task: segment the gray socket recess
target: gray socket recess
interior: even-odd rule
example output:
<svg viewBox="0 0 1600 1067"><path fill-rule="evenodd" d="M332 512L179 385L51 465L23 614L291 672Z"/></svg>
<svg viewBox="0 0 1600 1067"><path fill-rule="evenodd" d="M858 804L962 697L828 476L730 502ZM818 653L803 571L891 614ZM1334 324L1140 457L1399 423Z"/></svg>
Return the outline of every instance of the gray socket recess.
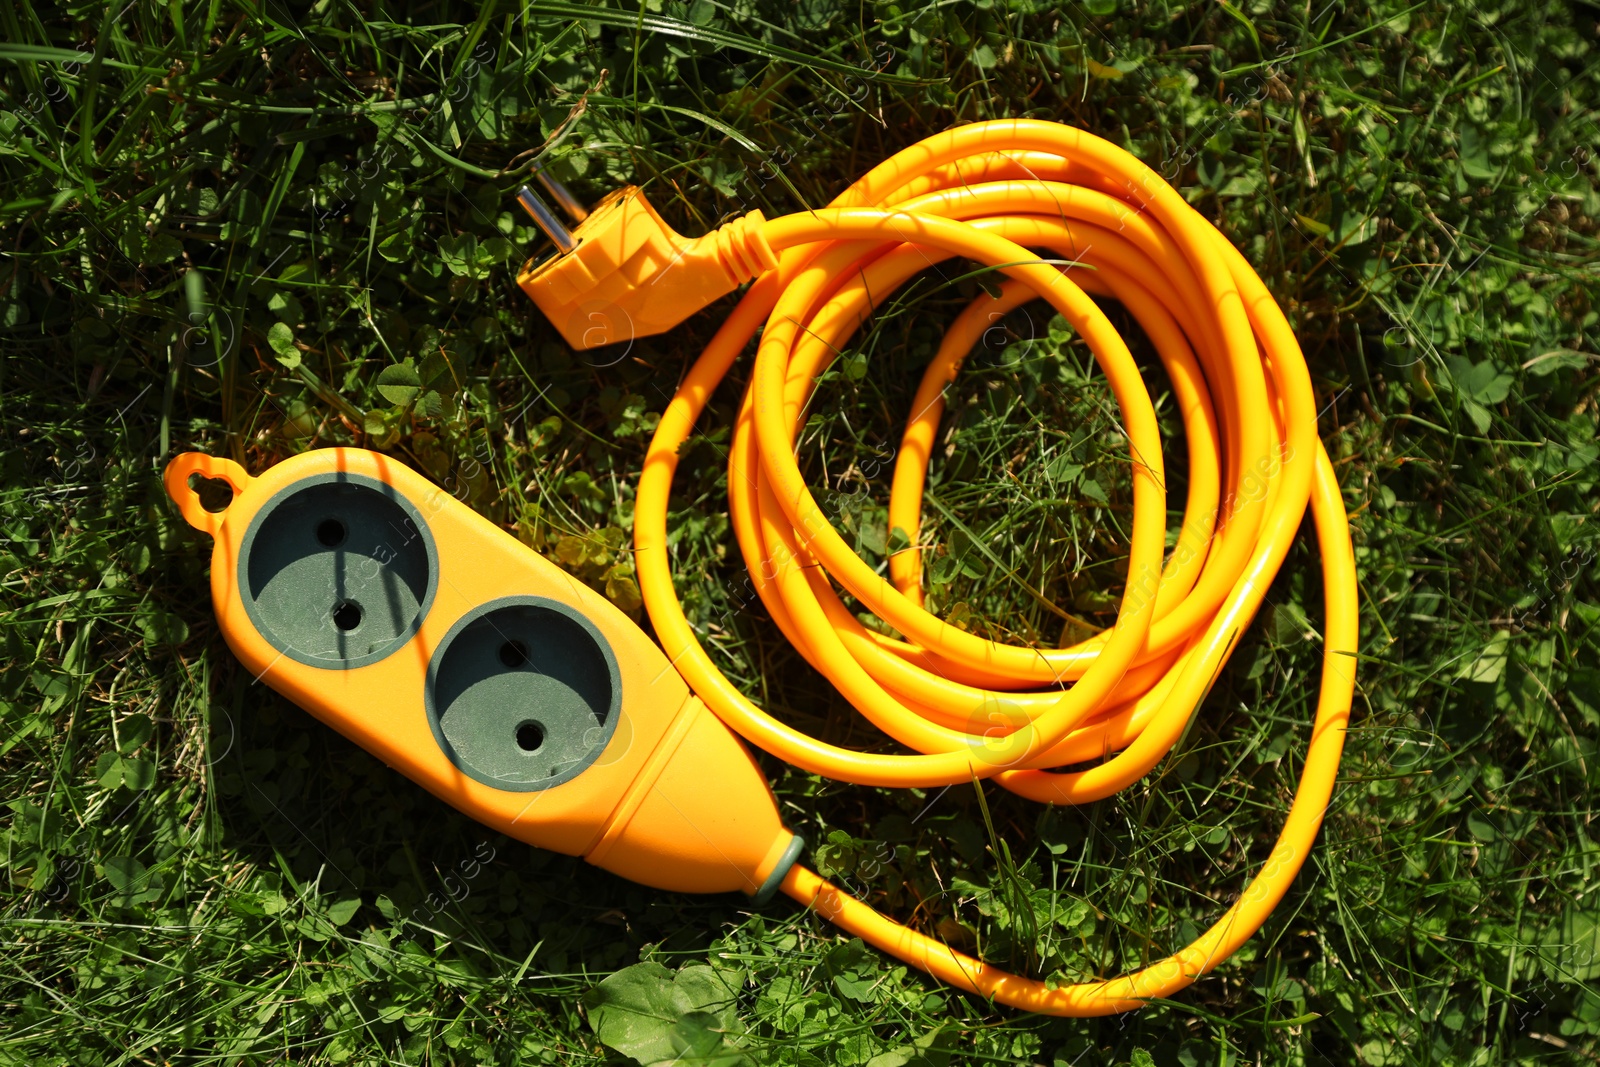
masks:
<svg viewBox="0 0 1600 1067"><path fill-rule="evenodd" d="M621 706L621 675L609 644L590 620L561 602L535 596L513 596L494 600L469 612L449 631L430 661L426 694L428 721L441 748L460 770L482 783L508 791L537 791L568 781L590 766L605 748L615 730Z"/></svg>
<svg viewBox="0 0 1600 1067"><path fill-rule="evenodd" d="M373 478L344 472L332 472L303 478L270 499L254 517L243 540L239 569L241 596L248 615L262 636L278 651L303 665L346 670L376 662L403 646L415 634L432 603L437 583L437 554L427 526L413 505L394 489Z"/></svg>

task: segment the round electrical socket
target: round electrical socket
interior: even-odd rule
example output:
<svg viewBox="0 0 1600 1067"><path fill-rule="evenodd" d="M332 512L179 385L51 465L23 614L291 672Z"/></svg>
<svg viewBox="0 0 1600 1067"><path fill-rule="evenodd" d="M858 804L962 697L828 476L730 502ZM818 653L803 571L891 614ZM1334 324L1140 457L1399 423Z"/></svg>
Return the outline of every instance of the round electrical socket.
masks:
<svg viewBox="0 0 1600 1067"><path fill-rule="evenodd" d="M528 791L546 788L570 780L597 760L616 728L621 702L620 674L611 647L590 621L564 604L537 596L501 597L468 613L444 638L430 662L427 695L428 716L440 746L461 770L483 783L510 790Z"/></svg>
<svg viewBox="0 0 1600 1067"><path fill-rule="evenodd" d="M239 569L241 599L255 627L275 649L303 664L345 670L375 662L404 645L416 632L431 605L437 582L437 556L425 523L410 502L382 482L359 475L333 471L300 480L267 502L254 517L242 542Z"/></svg>

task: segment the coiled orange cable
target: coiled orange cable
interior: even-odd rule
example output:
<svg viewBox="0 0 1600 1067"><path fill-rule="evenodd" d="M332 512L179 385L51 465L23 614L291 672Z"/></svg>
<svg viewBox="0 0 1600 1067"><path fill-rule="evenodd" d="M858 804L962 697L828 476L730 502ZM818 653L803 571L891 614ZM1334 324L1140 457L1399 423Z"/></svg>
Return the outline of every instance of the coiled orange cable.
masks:
<svg viewBox="0 0 1600 1067"><path fill-rule="evenodd" d="M1090 1017L1129 1009L1180 990L1229 956L1265 922L1308 855L1333 789L1353 694L1358 606L1352 542L1333 468L1316 434L1317 414L1306 364L1281 310L1238 250L1148 167L1106 141L1057 123L1020 120L977 123L930 137L880 164L826 208L767 221L762 231L781 263L758 277L688 374L655 431L637 493L635 556L645 603L663 648L707 705L748 741L807 771L863 785L930 787L985 778L1042 803L1079 804L1105 797L1147 774L1174 745L1268 590L1310 504L1323 561L1326 614L1322 687L1302 777L1276 848L1239 899L1195 943L1129 976L1058 987L1003 972L890 920L801 867L791 869L782 889L855 935L957 987L1033 1012ZM1043 298L1088 342L1120 408L1129 445L1134 509L1125 592L1114 627L1067 650L999 645L948 624L923 609L917 549L895 554L886 579L856 556L819 508L801 477L793 451L815 381L879 302L915 273L950 256L974 260L1007 276L998 296L981 296L958 317L922 381L897 457L889 520L916 537L929 452L942 411L942 394L995 314ZM755 587L780 629L865 717L914 754L865 754L826 744L773 719L739 692L707 656L681 610L668 568L667 507L678 452L716 386L759 328L755 375L742 403L729 460L730 514ZM1090 294L1120 300L1150 337L1170 378L1188 439L1189 487L1179 541L1167 552L1165 475L1155 411L1128 348ZM904 637L889 638L861 624L839 597L839 586ZM1052 768L1107 757L1086 771L1054 774ZM1072 266L1045 263L1032 249L1046 249Z"/></svg>

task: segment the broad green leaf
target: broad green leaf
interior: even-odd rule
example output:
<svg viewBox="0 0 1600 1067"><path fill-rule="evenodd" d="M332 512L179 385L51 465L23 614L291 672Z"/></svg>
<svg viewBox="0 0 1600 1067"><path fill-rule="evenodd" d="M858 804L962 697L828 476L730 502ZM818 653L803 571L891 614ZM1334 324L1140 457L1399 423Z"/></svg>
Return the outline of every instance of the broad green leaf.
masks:
<svg viewBox="0 0 1600 1067"><path fill-rule="evenodd" d="M275 353L280 364L291 370L298 368L302 362L299 350L295 343L293 329L287 324L281 321L273 324L268 331L268 343Z"/></svg>
<svg viewBox="0 0 1600 1067"><path fill-rule="evenodd" d="M750 1062L741 1051L726 1043L719 1019L709 1012L693 1011L684 1014L673 1023L669 1036L673 1051L673 1056L663 1062L660 1067L735 1067Z"/></svg>
<svg viewBox="0 0 1600 1067"><path fill-rule="evenodd" d="M1104 80L1117 80L1125 77L1125 72L1117 66L1103 64L1091 58L1085 57L1083 61L1086 69L1092 77Z"/></svg>
<svg viewBox="0 0 1600 1067"><path fill-rule="evenodd" d="M147 265L158 265L168 263L183 253L183 245L179 239L166 233L157 233L147 242L144 252L144 260Z"/></svg>
<svg viewBox="0 0 1600 1067"><path fill-rule="evenodd" d="M636 612L642 605L642 595L635 579L631 574L613 573L621 569L620 565L608 574L605 587L606 597L621 610L631 613Z"/></svg>
<svg viewBox="0 0 1600 1067"><path fill-rule="evenodd" d="M1046 469L1046 476L1051 482L1059 484L1072 482L1082 472L1083 466L1074 462L1066 455L1058 455L1050 461Z"/></svg>
<svg viewBox="0 0 1600 1067"><path fill-rule="evenodd" d="M413 253L411 234L407 231L401 230L385 238L378 243L377 250L382 258L393 263L402 263L411 260Z"/></svg>
<svg viewBox="0 0 1600 1067"><path fill-rule="evenodd" d="M67 695L70 689L70 684L68 679L58 674L48 674L36 671L30 677L30 681L34 688L47 699L58 699Z"/></svg>
<svg viewBox="0 0 1600 1067"><path fill-rule="evenodd" d="M1302 225L1313 232L1316 236L1325 236L1331 232L1332 227L1306 215L1297 213L1295 217Z"/></svg>
<svg viewBox="0 0 1600 1067"><path fill-rule="evenodd" d="M72 330L74 342L78 344L85 344L91 341L107 341L113 339L114 331L103 319L95 315L87 315L75 320Z"/></svg>
<svg viewBox="0 0 1600 1067"><path fill-rule="evenodd" d="M862 516L858 538L858 542L861 547L881 557L887 554L887 532L886 521L882 512Z"/></svg>
<svg viewBox="0 0 1600 1067"><path fill-rule="evenodd" d="M138 617L138 625L147 643L154 645L176 645L182 643L187 637L189 632L186 622L176 615L158 608L150 608Z"/></svg>
<svg viewBox="0 0 1600 1067"><path fill-rule="evenodd" d="M160 877L148 871L144 864L136 859L125 856L116 856L108 859L100 866L101 874L114 890L116 904L123 907L133 907L157 900L162 896L163 883Z"/></svg>
<svg viewBox="0 0 1600 1067"><path fill-rule="evenodd" d="M227 899L226 905L231 912L238 915L257 918L264 916L266 912L257 899L250 895L241 893Z"/></svg>
<svg viewBox="0 0 1600 1067"><path fill-rule="evenodd" d="M1475 657L1469 656L1463 663L1457 677L1475 682L1488 683L1498 682L1504 673L1509 654L1511 636L1509 631L1501 630L1495 632L1488 642Z"/></svg>
<svg viewBox="0 0 1600 1067"><path fill-rule="evenodd" d="M1462 407L1480 434L1487 434L1492 424L1493 415L1489 406L1506 400L1515 381L1513 376L1503 371L1490 359L1474 363L1462 357L1452 356L1446 362L1446 374L1445 379L1460 399Z"/></svg>
<svg viewBox="0 0 1600 1067"><path fill-rule="evenodd" d="M853 970L834 976L833 985L840 994L850 999L865 1003L870 1002L874 999L878 980L875 976L858 977Z"/></svg>
<svg viewBox="0 0 1600 1067"><path fill-rule="evenodd" d="M300 260L285 267L278 276L278 280L283 283L293 285L306 285L312 283L316 277L316 269L314 261L308 260Z"/></svg>
<svg viewBox="0 0 1600 1067"><path fill-rule="evenodd" d="M476 237L470 233L458 236L445 236L438 239L438 249L441 260L454 274L465 275L470 272L472 262L476 255L477 245Z"/></svg>
<svg viewBox="0 0 1600 1067"><path fill-rule="evenodd" d="M1346 211L1332 227L1330 238L1335 244L1350 247L1362 244L1371 239L1377 232L1376 220L1357 211Z"/></svg>
<svg viewBox="0 0 1600 1067"><path fill-rule="evenodd" d="M862 1067L903 1067L916 1057L917 1053L915 1049L907 1047L902 1047L874 1055Z"/></svg>
<svg viewBox="0 0 1600 1067"><path fill-rule="evenodd" d="M487 258L488 263L497 264L507 262L516 255L516 247L510 241L503 237L491 237L482 242L480 249L480 260Z"/></svg>
<svg viewBox="0 0 1600 1067"><path fill-rule="evenodd" d="M656 1065L733 1067L750 1063L745 1054L726 1040L728 1035L743 1032L733 1007L738 991L733 979L706 965L693 965L674 973L657 962L643 962L614 973L585 995L584 1003L592 1029L603 1043L649 1067Z"/></svg>
<svg viewBox="0 0 1600 1067"><path fill-rule="evenodd" d="M153 785L156 777L156 768L152 762L141 759L123 758L120 760L122 775L122 784L131 790L138 791L146 789Z"/></svg>
<svg viewBox="0 0 1600 1067"><path fill-rule="evenodd" d="M341 926L349 922L361 906L361 899L358 897L342 899L328 907L327 916L330 922L337 926Z"/></svg>
<svg viewBox="0 0 1600 1067"><path fill-rule="evenodd" d="M267 304L268 308L278 318L281 323L291 326L304 321L304 313L300 301L292 294L280 291L274 291L268 299Z"/></svg>
<svg viewBox="0 0 1600 1067"><path fill-rule="evenodd" d="M1504 372L1491 360L1485 360L1474 364L1462 357L1453 357L1446 362L1450 379L1457 391L1482 404L1489 405L1501 403L1506 399L1515 380L1513 376Z"/></svg>
<svg viewBox="0 0 1600 1067"><path fill-rule="evenodd" d="M95 766L95 778L97 784L106 789L114 789L121 785L123 780L122 759L115 752L109 752L101 755L98 759Z"/></svg>
<svg viewBox="0 0 1600 1067"><path fill-rule="evenodd" d="M1578 901L1569 901L1558 922L1547 929L1541 957L1546 974L1555 982L1576 984L1592 982L1600 978L1600 908L1585 906Z"/></svg>
<svg viewBox="0 0 1600 1067"><path fill-rule="evenodd" d="M1490 142L1471 124L1462 124L1457 131L1460 145L1458 153L1462 171L1470 178L1481 180L1493 179L1499 172L1499 168L1493 165L1490 159Z"/></svg>
<svg viewBox="0 0 1600 1067"><path fill-rule="evenodd" d="M136 750L153 736L154 726L150 718L142 713L137 713L120 723L117 732L118 748L121 753L128 754Z"/></svg>
<svg viewBox="0 0 1600 1067"><path fill-rule="evenodd" d="M1526 361L1523 365L1532 375L1544 377L1563 369L1579 369L1600 358L1594 355L1570 349L1560 348L1545 352Z"/></svg>
<svg viewBox="0 0 1600 1067"><path fill-rule="evenodd" d="M1262 179L1259 173L1233 175L1218 191L1218 197L1240 197L1254 195L1262 184Z"/></svg>
<svg viewBox="0 0 1600 1067"><path fill-rule="evenodd" d="M123 856L114 856L106 860L102 865L102 874L113 888L121 892L125 892L136 887L146 877L147 869L143 863L131 857Z"/></svg>
<svg viewBox="0 0 1600 1067"><path fill-rule="evenodd" d="M416 398L421 388L421 380L413 366L408 363L387 366L380 374L377 380L377 390L388 402L398 407L404 407Z"/></svg>
<svg viewBox="0 0 1600 1067"><path fill-rule="evenodd" d="M670 1036L672 1025L682 1013L677 1006L673 973L659 963L645 962L624 969L605 979L584 997L589 1023L601 1041L614 1050L632 1057L642 1064L650 1064L670 1058L674 1052Z"/></svg>
<svg viewBox="0 0 1600 1067"><path fill-rule="evenodd" d="M1464 398L1462 402L1463 408L1474 425L1480 435L1489 433L1492 423L1492 413L1481 404L1474 400Z"/></svg>
<svg viewBox="0 0 1600 1067"><path fill-rule="evenodd" d="M468 233L455 237L441 237L438 243L440 259L454 275L481 279L495 263L502 261L514 252L513 246L503 238L492 238L480 245L475 234Z"/></svg>

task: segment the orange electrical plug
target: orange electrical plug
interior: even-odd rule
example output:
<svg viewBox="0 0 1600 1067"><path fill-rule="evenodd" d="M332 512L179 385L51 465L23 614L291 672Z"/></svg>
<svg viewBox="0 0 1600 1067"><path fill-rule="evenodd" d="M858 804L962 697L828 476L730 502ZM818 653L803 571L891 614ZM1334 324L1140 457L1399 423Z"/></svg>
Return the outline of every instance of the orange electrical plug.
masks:
<svg viewBox="0 0 1600 1067"><path fill-rule="evenodd" d="M519 274L517 282L574 349L586 350L662 333L764 271L775 268L778 260L762 232L764 218L757 210L699 238L684 238L666 224L637 187L629 186L609 194L569 233L524 189L523 203L556 244L558 254L542 261L530 259Z"/></svg>
<svg viewBox="0 0 1600 1067"><path fill-rule="evenodd" d="M518 840L584 859L643 885L688 892L743 891L762 899L775 891L800 851L802 841L783 827L765 778L740 740L696 698L657 645L617 608L422 477L390 458L358 448L330 448L303 453L253 478L232 461L195 453L181 454L166 467L164 485L187 522L214 537L211 582L215 610L228 645L252 674L461 812ZM220 479L234 491L231 503L216 513L203 508L198 491L200 478Z"/></svg>

